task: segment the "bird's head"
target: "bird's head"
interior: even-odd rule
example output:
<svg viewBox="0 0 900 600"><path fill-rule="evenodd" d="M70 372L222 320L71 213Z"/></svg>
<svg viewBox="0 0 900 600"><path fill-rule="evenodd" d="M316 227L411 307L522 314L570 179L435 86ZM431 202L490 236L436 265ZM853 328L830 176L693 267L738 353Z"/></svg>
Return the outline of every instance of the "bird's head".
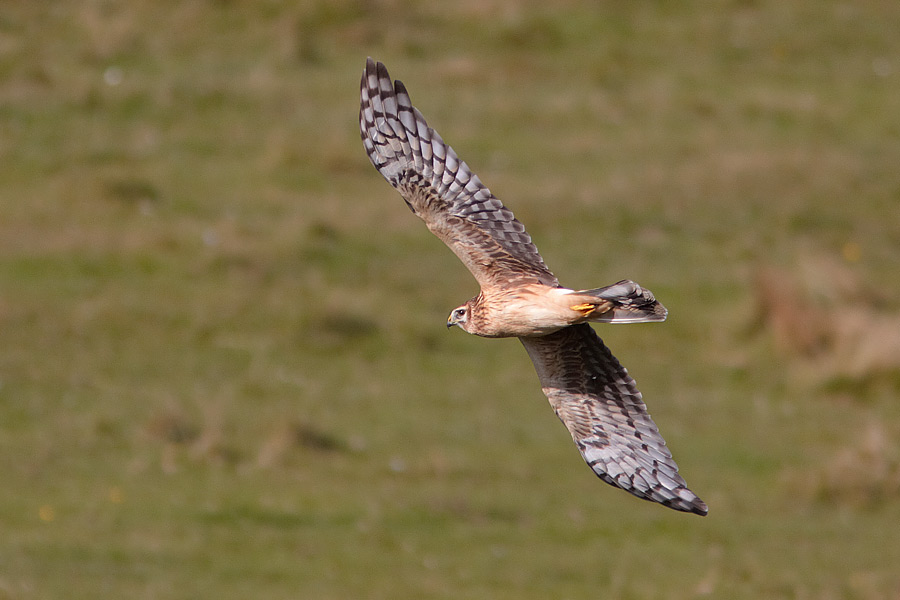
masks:
<svg viewBox="0 0 900 600"><path fill-rule="evenodd" d="M447 325L448 329L454 325L458 326L462 329L467 331L468 318L470 314L470 306L468 302L454 309L451 312L447 320Z"/></svg>

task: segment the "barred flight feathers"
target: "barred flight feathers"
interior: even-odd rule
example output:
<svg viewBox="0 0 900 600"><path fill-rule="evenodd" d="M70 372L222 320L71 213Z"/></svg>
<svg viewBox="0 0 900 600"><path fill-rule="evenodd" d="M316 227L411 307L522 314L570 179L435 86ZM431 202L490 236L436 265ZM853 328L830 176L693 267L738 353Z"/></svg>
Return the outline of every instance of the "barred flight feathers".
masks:
<svg viewBox="0 0 900 600"><path fill-rule="evenodd" d="M676 510L706 515L707 505L689 490L655 424L650 417L633 380L588 324L570 326L548 336L520 338L535 366L543 389L556 413L569 430L585 461L603 481L623 489L638 497L657 502Z"/></svg>
<svg viewBox="0 0 900 600"><path fill-rule="evenodd" d="M442 139L412 104L404 85L400 81L392 82L385 66L369 58L361 82L360 130L363 143L370 160L387 181L400 192L410 209L425 221L429 228L458 255L484 288L496 285L505 278L531 280L555 287L559 283L546 266L525 228Z"/></svg>

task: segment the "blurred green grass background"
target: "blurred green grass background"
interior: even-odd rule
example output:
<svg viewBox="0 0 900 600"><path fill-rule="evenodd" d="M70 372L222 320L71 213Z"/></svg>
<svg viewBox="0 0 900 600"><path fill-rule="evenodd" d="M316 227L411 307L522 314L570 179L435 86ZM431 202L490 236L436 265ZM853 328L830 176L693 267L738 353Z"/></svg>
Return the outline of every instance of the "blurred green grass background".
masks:
<svg viewBox="0 0 900 600"><path fill-rule="evenodd" d="M0 598L578 598L900 598L900 366L891 345L900 332L900 125L900 3L879 1L590 2L424 1L19 2L3 5L0 23ZM637 500L593 478L548 406L526 354L515 340L485 341L442 326L449 310L478 291L472 278L369 165L357 134L358 80L368 55L385 62L432 124L528 227L549 265L567 286L592 287L630 277L651 289L671 312L664 325L598 328L608 344L634 375L689 484L711 507L703 520ZM847 367L861 352L848 335L881 360ZM820 325L826 331L802 348L791 341ZM755 276L762 268L778 273L766 286Z"/></svg>

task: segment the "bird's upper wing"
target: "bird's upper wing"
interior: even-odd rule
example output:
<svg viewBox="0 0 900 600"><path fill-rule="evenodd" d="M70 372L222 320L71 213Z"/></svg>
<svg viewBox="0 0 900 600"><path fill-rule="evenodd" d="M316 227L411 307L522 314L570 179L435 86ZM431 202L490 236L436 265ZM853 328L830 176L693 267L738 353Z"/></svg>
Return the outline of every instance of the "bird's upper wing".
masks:
<svg viewBox="0 0 900 600"><path fill-rule="evenodd" d="M623 489L641 498L657 502L674 509L703 515L707 514L707 505L688 489L655 423L651 419L633 380L589 325L582 323L542 337L520 338L535 366L543 389L556 413L569 430L585 461L603 481Z"/></svg>
<svg viewBox="0 0 900 600"><path fill-rule="evenodd" d="M373 165L401 194L411 210L425 221L430 230L453 250L475 277L484 290L517 281L537 282L552 286L558 285L556 277L548 270L525 228L502 204L433 129L429 127L421 113L413 107L405 87L399 80L393 83L384 65L368 58L361 82L360 130L364 146Z"/></svg>

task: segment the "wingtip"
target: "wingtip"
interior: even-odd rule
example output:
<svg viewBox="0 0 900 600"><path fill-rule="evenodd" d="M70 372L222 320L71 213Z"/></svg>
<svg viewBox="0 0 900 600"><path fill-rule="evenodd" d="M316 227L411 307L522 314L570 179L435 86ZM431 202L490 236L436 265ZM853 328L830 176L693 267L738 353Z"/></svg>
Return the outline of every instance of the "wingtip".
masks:
<svg viewBox="0 0 900 600"><path fill-rule="evenodd" d="M362 72L361 78L360 87L363 93L363 101L365 101L365 93L367 88L369 76L375 71L375 63L371 57L367 57L365 66Z"/></svg>
<svg viewBox="0 0 900 600"><path fill-rule="evenodd" d="M370 56L366 60L366 64L362 74L362 84L366 85L368 79L371 77L381 78L382 74L388 78L387 70L383 63L376 61Z"/></svg>
<svg viewBox="0 0 900 600"><path fill-rule="evenodd" d="M371 74L375 74L380 79L384 78L390 80L390 75L384 63L375 60L369 55L366 60L366 65L364 71L364 78Z"/></svg>
<svg viewBox="0 0 900 600"><path fill-rule="evenodd" d="M707 516L708 512L708 505L697 497L695 501L692 505L690 512L691 512L700 516Z"/></svg>
<svg viewBox="0 0 900 600"><path fill-rule="evenodd" d="M379 79L386 79L390 82L390 76L388 71L385 65L379 61L375 61L375 70Z"/></svg>
<svg viewBox="0 0 900 600"><path fill-rule="evenodd" d="M682 488L676 492L678 496L662 503L666 506L679 511L692 513L701 516L706 516L708 513L708 505L687 488Z"/></svg>

